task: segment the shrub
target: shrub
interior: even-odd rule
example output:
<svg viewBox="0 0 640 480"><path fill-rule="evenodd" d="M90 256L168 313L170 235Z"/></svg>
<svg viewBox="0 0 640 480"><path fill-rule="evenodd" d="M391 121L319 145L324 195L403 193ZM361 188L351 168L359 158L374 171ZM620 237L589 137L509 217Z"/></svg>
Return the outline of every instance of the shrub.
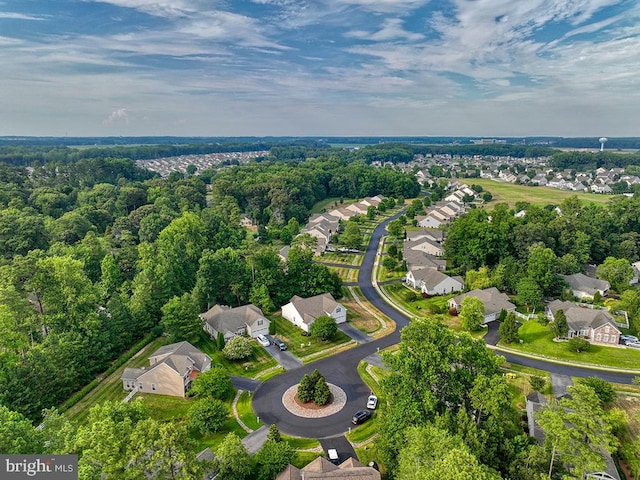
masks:
<svg viewBox="0 0 640 480"><path fill-rule="evenodd" d="M270 321L269 328L269 334L271 335L275 335L276 333L276 321L277 320L273 319Z"/></svg>
<svg viewBox="0 0 640 480"><path fill-rule="evenodd" d="M417 295L415 292L411 291L407 291L404 295L404 297L405 301L409 302L413 302L417 299Z"/></svg>
<svg viewBox="0 0 640 480"><path fill-rule="evenodd" d="M542 377L538 376L533 376L529 377L529 383L531 387L534 391L540 392L544 389L546 385L546 381L547 380Z"/></svg>
<svg viewBox="0 0 640 480"><path fill-rule="evenodd" d="M608 403L614 400L616 396L616 392L614 391L613 387L610 383L603 379L596 377L589 377L587 378L582 378L577 380L578 383L586 385L594 390L594 391L602 403Z"/></svg>
<svg viewBox="0 0 640 480"><path fill-rule="evenodd" d="M236 336L230 339L222 350L224 357L230 360L237 360L244 359L252 355L252 349L250 341L246 338L241 336Z"/></svg>
<svg viewBox="0 0 640 480"><path fill-rule="evenodd" d="M224 349L225 345L225 341L224 336L222 332L218 332L217 339L217 341L216 341L218 349L221 351Z"/></svg>
<svg viewBox="0 0 640 480"><path fill-rule="evenodd" d="M314 337L320 338L323 340L331 339L334 338L338 330L338 328L335 319L327 315L321 315L311 324L310 329L310 334Z"/></svg>
<svg viewBox="0 0 640 480"><path fill-rule="evenodd" d="M207 371L199 374L193 382L188 396L199 397L211 397L221 400L225 400L229 398L233 395L233 386L230 378L224 369L215 367Z"/></svg>
<svg viewBox="0 0 640 480"><path fill-rule="evenodd" d="M452 308L448 310L449 315L454 316L458 316L458 312L456 308Z"/></svg>
<svg viewBox="0 0 640 480"><path fill-rule="evenodd" d="M569 340L568 345L570 350L579 353L589 350L591 345L589 341L583 338L578 337L574 337Z"/></svg>
<svg viewBox="0 0 640 480"><path fill-rule="evenodd" d="M299 383L297 391L297 397L301 402L306 403L312 401L314 398L315 390L315 384L313 384L309 375L305 374Z"/></svg>

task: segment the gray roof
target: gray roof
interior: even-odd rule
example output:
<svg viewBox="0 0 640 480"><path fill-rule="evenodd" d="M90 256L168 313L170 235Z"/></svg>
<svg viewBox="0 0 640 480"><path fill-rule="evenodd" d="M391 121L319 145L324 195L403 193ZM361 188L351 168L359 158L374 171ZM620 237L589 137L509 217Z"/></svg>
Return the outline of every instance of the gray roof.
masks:
<svg viewBox="0 0 640 480"><path fill-rule="evenodd" d="M323 457L318 457L301 469L294 466L290 465L276 477L276 480L311 480L322 479L345 480L380 480L380 473L372 467L365 466L353 458L349 458L339 465L335 465Z"/></svg>
<svg viewBox="0 0 640 480"><path fill-rule="evenodd" d="M581 273L570 275L564 275L562 276L571 289L591 294L595 294L598 290L607 291L610 287L609 282L590 277L587 276Z"/></svg>
<svg viewBox="0 0 640 480"><path fill-rule="evenodd" d="M432 268L425 268L423 269L411 270L413 277L418 281L422 281L428 289L432 289L444 281L450 278L448 275L444 274L436 269Z"/></svg>
<svg viewBox="0 0 640 480"><path fill-rule="evenodd" d="M136 368L126 368L120 378L126 380L134 380L143 374L162 364L167 365L179 374L183 376L193 369L201 371L212 361L209 356L201 352L195 347L186 341L166 345L160 348L149 357L150 364L150 368L146 369Z"/></svg>
<svg viewBox="0 0 640 480"><path fill-rule="evenodd" d="M249 304L243 306L232 308L228 306L220 305L216 305L206 312L200 315L200 316L206 323L219 332L229 331L234 332L245 326L253 324L256 319L265 318L261 310L253 304Z"/></svg>
<svg viewBox="0 0 640 480"><path fill-rule="evenodd" d="M584 328L597 328L604 325L609 324L615 328L615 319L605 310L582 307L572 302L566 301L555 300L548 304L549 309L554 315L557 311L563 309L569 326L574 331L578 331Z"/></svg>
<svg viewBox="0 0 640 480"><path fill-rule="evenodd" d="M446 260L434 256L425 252L403 247L403 257L407 264L407 268L413 270L420 268L433 268L442 269L446 268Z"/></svg>
<svg viewBox="0 0 640 480"><path fill-rule="evenodd" d="M325 293L304 299L298 296L293 296L290 301L296 309L301 315L304 322L308 324L312 323L317 318L323 315L328 315L335 310L338 304L330 293Z"/></svg>
<svg viewBox="0 0 640 480"><path fill-rule="evenodd" d="M486 289L480 290L478 289L467 292L457 296L452 299L457 305L461 305L462 301L467 297L475 297L480 299L483 303L485 307L485 315L489 315L499 313L503 309L507 311L515 309L515 305L510 302L507 295L501 292L496 287L491 287Z"/></svg>

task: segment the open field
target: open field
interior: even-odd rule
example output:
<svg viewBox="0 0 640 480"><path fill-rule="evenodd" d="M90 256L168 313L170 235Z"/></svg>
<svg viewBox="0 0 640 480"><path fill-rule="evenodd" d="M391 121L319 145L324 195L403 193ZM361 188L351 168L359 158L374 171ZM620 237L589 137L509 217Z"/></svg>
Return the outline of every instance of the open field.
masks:
<svg viewBox="0 0 640 480"><path fill-rule="evenodd" d="M553 342L554 335L549 326L542 325L536 320L528 320L523 323L519 330L520 337L523 343L505 344L501 341L499 345L516 350L541 356L580 363L607 366L628 369L638 369L640 365L640 351L622 347L610 347L592 344L589 351L578 353L570 351L567 342Z"/></svg>
<svg viewBox="0 0 640 480"><path fill-rule="evenodd" d="M492 201L488 203L486 208L491 208L496 203L508 203L510 207L514 207L516 202L526 202L537 205L542 206L549 204L559 204L565 199L576 195L582 201L588 203L593 203L601 205L607 204L613 197L609 195L597 194L581 192L567 191L545 187L535 187L499 182L488 179L475 178L473 179L461 179L468 184L476 184L481 186L493 195Z"/></svg>

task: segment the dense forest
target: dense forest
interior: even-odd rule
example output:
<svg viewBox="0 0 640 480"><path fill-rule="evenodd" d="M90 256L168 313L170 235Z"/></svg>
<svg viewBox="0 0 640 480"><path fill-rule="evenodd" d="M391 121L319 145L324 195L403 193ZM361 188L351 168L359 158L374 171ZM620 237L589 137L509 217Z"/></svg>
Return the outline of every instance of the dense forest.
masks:
<svg viewBox="0 0 640 480"><path fill-rule="evenodd" d="M232 305L253 302L268 311L281 306L294 294L310 295L328 291L339 297L341 284L338 276L322 266L313 264L309 251L294 248L287 265L281 261L272 243L289 244L307 219L312 205L328 197L356 198L377 194L412 197L420 190L413 176L389 168L374 169L361 162L332 158L286 163L265 160L245 166L206 171L201 177L174 175L167 179L155 177L128 158L82 158L73 162L55 161L26 168L0 163L0 364L0 403L33 419L39 419L42 409L58 405L104 370L123 351L156 327L182 339L193 326L176 326L162 318L162 308L168 301L182 301L190 308L195 304L198 312L217 302ZM255 238L239 225L242 212L250 216L259 227Z"/></svg>
<svg viewBox="0 0 640 480"><path fill-rule="evenodd" d="M552 155L549 161L549 165L558 169L574 169L580 171L585 171L594 170L601 167L609 169L615 167L622 168L640 165L640 154L634 154L630 153L624 154L607 151L597 152L570 151L572 152L557 152Z"/></svg>

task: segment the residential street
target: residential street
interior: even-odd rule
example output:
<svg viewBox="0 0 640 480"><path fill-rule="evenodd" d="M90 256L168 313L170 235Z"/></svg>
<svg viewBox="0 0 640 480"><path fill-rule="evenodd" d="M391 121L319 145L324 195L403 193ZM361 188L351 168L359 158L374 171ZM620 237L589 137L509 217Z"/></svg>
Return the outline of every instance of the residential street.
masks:
<svg viewBox="0 0 640 480"><path fill-rule="evenodd" d="M275 423L282 433L304 437L321 438L336 436L347 432L351 424L350 420L354 412L365 407L369 389L360 378L356 370L360 360L389 346L399 342L401 329L409 323L409 319L385 301L372 284L372 275L378 244L385 231L386 224L398 216L398 214L377 226L371 237L358 277L358 285L369 302L396 322L396 330L389 335L302 367L292 369L259 385L254 394L253 407L256 414L267 424ZM327 381L341 387L347 395L347 404L341 411L328 417L314 419L299 417L286 410L281 401L283 394L289 387L298 383L303 374L310 373L316 368L326 377ZM557 364L515 355L498 352L510 362L548 371L552 374L581 377L596 376L615 383L631 383L634 375Z"/></svg>

